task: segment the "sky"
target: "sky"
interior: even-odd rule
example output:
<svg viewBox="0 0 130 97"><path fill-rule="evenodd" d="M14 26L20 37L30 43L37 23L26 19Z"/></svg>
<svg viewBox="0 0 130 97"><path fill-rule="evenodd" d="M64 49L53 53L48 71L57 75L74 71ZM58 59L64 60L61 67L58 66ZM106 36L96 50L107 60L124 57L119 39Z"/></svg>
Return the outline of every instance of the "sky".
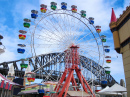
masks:
<svg viewBox="0 0 130 97"><path fill-rule="evenodd" d="M4 53L0 55L0 63L2 62L16 60L16 59L20 59L20 55L18 54L17 53L17 44L20 42L18 38L19 31L20 29L24 29L23 26L23 19L27 17L31 18L30 17L31 12L30 10L34 9L39 10L40 8L40 4L46 4L49 8L51 0L0 0L0 10L1 8L0 17L0 34L4 36L4 38L5 39L1 40L3 44L6 48ZM112 8L114 8L115 13L117 18L119 18L120 14L122 14L126 7L127 6L130 4L130 1L128 0L70 0L62 1L64 0L54 0L52 1L57 2L59 8L61 2L65 2L69 5L67 6L76 5L77 5L78 12L81 10L86 10L87 17L94 17L95 25L101 25L102 31L101 33L106 35L107 37L107 44L110 45L110 50L111 50L110 54L112 58L112 62L109 66L111 67L111 75L115 78L117 82L120 82L120 79L124 79L125 80L124 70L123 68L122 55L117 53L116 52L114 49L113 37L111 32L109 26L111 15Z"/></svg>

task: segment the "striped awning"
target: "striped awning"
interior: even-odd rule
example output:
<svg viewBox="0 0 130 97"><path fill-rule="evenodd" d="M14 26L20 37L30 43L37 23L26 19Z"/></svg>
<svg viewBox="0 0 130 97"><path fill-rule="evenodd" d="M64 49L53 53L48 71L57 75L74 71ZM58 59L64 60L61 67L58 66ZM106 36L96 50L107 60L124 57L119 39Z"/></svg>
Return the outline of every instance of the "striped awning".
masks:
<svg viewBox="0 0 130 97"><path fill-rule="evenodd" d="M13 86L18 87L25 87L23 86L18 84L11 81L6 78L1 74L0 75L0 84L1 82L0 88L4 88L3 87L5 83L5 88L9 88L9 85L13 85ZM12 86L11 86L11 87L12 87Z"/></svg>

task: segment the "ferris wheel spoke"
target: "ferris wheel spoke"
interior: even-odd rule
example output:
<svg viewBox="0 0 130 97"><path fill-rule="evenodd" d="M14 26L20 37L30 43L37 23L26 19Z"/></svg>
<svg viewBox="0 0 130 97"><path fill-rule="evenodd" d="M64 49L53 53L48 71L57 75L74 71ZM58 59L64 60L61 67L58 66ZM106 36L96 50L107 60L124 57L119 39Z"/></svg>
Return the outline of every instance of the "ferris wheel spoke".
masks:
<svg viewBox="0 0 130 97"><path fill-rule="evenodd" d="M34 34L37 36L34 36L38 39L39 39L50 42L51 41L52 42L56 42L57 40L57 42L61 41L55 38L51 38L45 35L46 36L40 35L38 35ZM40 37L41 37L41 38L40 39Z"/></svg>
<svg viewBox="0 0 130 97"><path fill-rule="evenodd" d="M54 53L54 51L64 52L63 48L64 49L66 49L61 46L63 45L60 45L60 43L56 45L48 45L47 47L47 44L44 48L44 52L47 53ZM39 48L38 46L37 48ZM53 47L52 48L52 46L53 46ZM54 47L55 46L57 47Z"/></svg>
<svg viewBox="0 0 130 97"><path fill-rule="evenodd" d="M69 19L68 14L66 17L65 15L67 14L64 14L64 21L62 18L63 23L64 23L67 34L66 37L68 38L65 40L70 42L72 36L71 33L71 24L70 26L71 22L70 24ZM66 23L66 26L65 23L66 22L68 22L69 24ZM68 28L68 29L67 30L67 28ZM70 28L70 29L69 30L69 28Z"/></svg>
<svg viewBox="0 0 130 97"><path fill-rule="evenodd" d="M65 28L66 33L68 31L67 28L66 21L62 18L65 16L61 16L61 14L58 15L60 16L58 16L61 20L63 24L63 25Z"/></svg>
<svg viewBox="0 0 130 97"><path fill-rule="evenodd" d="M98 60L96 60L98 59L89 54L89 52L87 51L80 50L80 53L84 54L85 52L85 56L87 54L90 58L91 56L91 60L95 60L99 63L98 64L100 63L100 59ZM99 56L100 58L100 53Z"/></svg>
<svg viewBox="0 0 130 97"><path fill-rule="evenodd" d="M60 19L57 17L56 16L55 17L52 15L52 17L57 23L55 26L57 26L58 24L59 28L62 30L62 32L64 32L65 33L64 30L62 28L60 23ZM61 33L63 37L64 35L63 33ZM50 19L50 17L49 18ZM56 18L55 18L56 17ZM52 19L51 19L52 20Z"/></svg>
<svg viewBox="0 0 130 97"><path fill-rule="evenodd" d="M41 42L45 43L49 43L47 44L53 43L57 43L58 41L50 39L46 40L48 39L37 38L37 40L41 40L38 42L43 43Z"/></svg>
<svg viewBox="0 0 130 97"><path fill-rule="evenodd" d="M48 37L46 36L35 34L35 36L37 39L46 40L49 39L54 41L61 42L61 40L53 38ZM40 37L41 37L41 38L40 39ZM42 38L43 38L44 39L42 39ZM48 39L46 39L46 38L47 38Z"/></svg>
<svg viewBox="0 0 130 97"><path fill-rule="evenodd" d="M68 25L69 27L68 27L68 34L69 34L69 38L71 37L71 27L70 27L71 26L71 23L69 18L68 15L66 15L67 21L68 22ZM71 40L69 39L69 40Z"/></svg>
<svg viewBox="0 0 130 97"><path fill-rule="evenodd" d="M82 23L79 20L75 19L75 13L72 13L73 16L74 16L74 19L71 19L72 20L72 23L75 23L73 25L72 28L71 28L73 33L72 33L73 35L72 39L74 39L75 36L81 36L76 33L79 32L80 24ZM76 25L78 25L76 26ZM78 31L77 30L78 29ZM77 20L77 21L76 21ZM77 22L78 21L78 22ZM78 27L77 27L78 26ZM72 28L73 28L73 29Z"/></svg>
<svg viewBox="0 0 130 97"><path fill-rule="evenodd" d="M61 45L59 44L34 44L36 45L40 46L38 45L44 45L42 46L47 45Z"/></svg>
<svg viewBox="0 0 130 97"><path fill-rule="evenodd" d="M75 41L78 40L79 37L81 37L82 34L84 34L83 32L87 29L86 28L85 26L82 31L78 32L81 33L82 33L81 35L76 35L78 36L76 37L75 37L74 41L75 39ZM87 33L87 35L86 38L88 35ZM90 34L90 33L89 32L89 34Z"/></svg>
<svg viewBox="0 0 130 97"><path fill-rule="evenodd" d="M80 31L80 27L81 23L80 22L76 23L76 22L74 23L78 25L78 27L74 27L76 28L72 31L73 33L72 32L73 36L71 39L74 41L83 34L84 31L86 27L83 28L83 31Z"/></svg>
<svg viewBox="0 0 130 97"><path fill-rule="evenodd" d="M77 44L80 40L81 41L89 35L92 33L90 31L89 33L78 40L76 42Z"/></svg>
<svg viewBox="0 0 130 97"><path fill-rule="evenodd" d="M98 38L92 38L93 39L87 40L87 41L83 41L86 43L99 39L99 37ZM79 39L78 42L79 42ZM80 42L80 43L82 43ZM85 37L84 37L85 38ZM80 40L81 41L81 40ZM99 47L98 48L99 48Z"/></svg>
<svg viewBox="0 0 130 97"><path fill-rule="evenodd" d="M59 36L54 33L54 32L47 29L46 30L47 26L46 23L42 22L45 26L46 24L46 28L37 24L34 22L34 24L35 24L39 27L40 27L45 30L49 33L51 33L59 38ZM44 32L42 30L39 31ZM50 28L52 28L51 26ZM37 27L37 29L38 29L38 28ZM47 35L47 34L46 33L46 35Z"/></svg>
<svg viewBox="0 0 130 97"><path fill-rule="evenodd" d="M69 11L69 14L73 15L71 17L71 25L73 22L73 26L71 28L71 32L72 31L76 31L74 30L79 28L75 27L77 26L76 25L79 27L81 26L78 24L81 24L81 22L82 21L78 20L79 19L78 17L74 15L78 15L76 14L71 12L71 14ZM77 24L76 19L78 21L78 22ZM74 18L77 17L78 19L77 19ZM72 28L76 28L74 29L72 29ZM73 17L73 18L72 19L72 17ZM72 32L72 34L73 34L73 33Z"/></svg>
<svg viewBox="0 0 130 97"><path fill-rule="evenodd" d="M37 38L39 38L41 36L41 37L44 37L47 38L47 39L44 39L44 40L47 40L48 38L54 40L54 41L61 41L61 40L57 40L56 38L51 37L51 35L44 33L47 36L44 36L40 34L40 35L37 34L34 34L37 35L34 37L39 36ZM36 28L41 31L40 29ZM51 38L50 38L51 37ZM43 40L43 39L42 39Z"/></svg>
<svg viewBox="0 0 130 97"><path fill-rule="evenodd" d="M45 17L46 23L47 21L50 25L51 24L52 27L50 28L55 28L56 31L60 33L59 34L61 33L59 31L53 23L52 20L50 23ZM61 36L57 35L58 36L61 38L63 38Z"/></svg>
<svg viewBox="0 0 130 97"><path fill-rule="evenodd" d="M87 47L98 48L96 44L91 45L89 44L88 44L84 47ZM84 46L84 45L86 42L82 44L82 42L80 45L81 47ZM99 45L99 48L102 49L103 49L102 45Z"/></svg>
<svg viewBox="0 0 130 97"><path fill-rule="evenodd" d="M64 39L66 40L61 42L64 42L70 40L69 38L71 37L67 35L70 35L68 33L64 33L65 35L66 36L61 39L64 40ZM61 17L62 22L65 27L67 26L64 24L64 21L61 16L62 15L58 16L59 19ZM66 22L66 21L65 20L65 22ZM59 25L60 25L60 24L59 23Z"/></svg>
<svg viewBox="0 0 130 97"><path fill-rule="evenodd" d="M66 18L63 19L60 13L58 17L62 20L61 24L62 23L64 28L66 29L64 34L65 34L66 39L69 40L68 36L69 34L65 32L68 32L67 27L66 23L65 25L66 21L64 19Z"/></svg>
<svg viewBox="0 0 130 97"><path fill-rule="evenodd" d="M71 25L69 18L71 17L69 16L68 18L68 15L64 14L64 21L66 22L66 26L68 27L66 27L69 37L70 35L71 30L70 32L70 25L71 27L70 23ZM65 11L64 9L64 13L67 13L66 9ZM67 30L67 28L68 28L68 29Z"/></svg>
<svg viewBox="0 0 130 97"><path fill-rule="evenodd" d="M57 12L55 13L55 17L54 17L54 15L52 15L53 19L58 20L58 23L57 23L58 25L64 33L67 36L65 32L67 31L67 28L64 22L66 22L66 21L63 21L63 19L62 18L61 15L59 14L60 16L56 16L56 14L58 14ZM66 28L65 28L66 30L64 31L63 27L66 27ZM61 24L64 24L64 25L61 25ZM55 17L57 17L55 18ZM62 20L62 21L61 21Z"/></svg>
<svg viewBox="0 0 130 97"><path fill-rule="evenodd" d="M93 49L88 47L80 47L86 51L87 51L97 54L98 56L99 54L98 50L97 52L96 49ZM104 54L100 54L102 57L103 55Z"/></svg>

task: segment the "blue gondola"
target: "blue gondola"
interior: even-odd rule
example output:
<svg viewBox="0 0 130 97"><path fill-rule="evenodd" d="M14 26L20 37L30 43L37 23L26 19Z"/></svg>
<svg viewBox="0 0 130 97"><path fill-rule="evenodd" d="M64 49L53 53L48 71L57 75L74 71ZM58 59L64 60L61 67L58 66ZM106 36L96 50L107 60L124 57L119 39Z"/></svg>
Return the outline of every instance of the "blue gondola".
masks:
<svg viewBox="0 0 130 97"><path fill-rule="evenodd" d="M18 48L17 51L19 53L23 54L25 51L25 49Z"/></svg>
<svg viewBox="0 0 130 97"><path fill-rule="evenodd" d="M110 51L110 49L104 49L106 53L109 53Z"/></svg>
<svg viewBox="0 0 130 97"><path fill-rule="evenodd" d="M94 21L93 20L89 20L90 25L91 24L94 24Z"/></svg>
<svg viewBox="0 0 130 97"><path fill-rule="evenodd" d="M36 19L38 17L37 13L38 15L38 11L34 10L31 10L32 14L31 15L32 18Z"/></svg>
<svg viewBox="0 0 130 97"><path fill-rule="evenodd" d="M93 17L89 17L89 22L90 24L94 24L94 18Z"/></svg>
<svg viewBox="0 0 130 97"><path fill-rule="evenodd" d="M47 85L42 84L38 84L39 87L38 92L39 94L44 93L45 93L45 91L43 87Z"/></svg>
<svg viewBox="0 0 130 97"><path fill-rule="evenodd" d="M61 4L61 9L66 10L67 8L67 3L63 2Z"/></svg>
<svg viewBox="0 0 130 97"><path fill-rule="evenodd" d="M32 13L31 16L31 17L35 19L39 16L36 14Z"/></svg>
<svg viewBox="0 0 130 97"><path fill-rule="evenodd" d="M46 92L42 89L38 89L38 93L41 93L39 94L44 93Z"/></svg>
<svg viewBox="0 0 130 97"><path fill-rule="evenodd" d="M103 89L104 88L107 86L108 82L105 80L101 81L101 85Z"/></svg>

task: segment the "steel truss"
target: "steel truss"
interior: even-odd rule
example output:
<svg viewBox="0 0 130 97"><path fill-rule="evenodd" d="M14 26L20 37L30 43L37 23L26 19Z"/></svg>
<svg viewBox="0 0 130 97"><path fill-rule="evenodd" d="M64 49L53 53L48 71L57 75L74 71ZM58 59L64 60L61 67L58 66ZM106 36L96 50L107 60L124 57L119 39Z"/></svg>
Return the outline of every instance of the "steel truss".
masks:
<svg viewBox="0 0 130 97"><path fill-rule="evenodd" d="M52 70L53 70L55 65L57 64L61 64L65 69L65 62L64 57L65 59L64 53L61 53L59 56L59 53L49 53L51 54L46 54L37 56L35 57L35 61L33 60L34 58L30 57L32 58L27 58L27 61L28 59L30 65L34 68L33 69L32 71L34 71L38 69L38 68L42 66L42 68L38 71L36 73L36 78L38 78L42 79L46 78L47 73L48 73ZM92 60L84 56L80 56L80 63L83 67L84 68L85 68L90 71L92 71L92 73L99 79L97 79L93 82L97 85L100 85L101 84L101 80L105 78L106 79L107 79L109 87L110 86L111 86L116 83L117 83L115 79L109 74L107 74L105 73L105 69ZM15 76L19 77L23 77L24 76L24 72L20 67L19 69L21 60L14 60L16 61L12 61L0 63L1 68L0 69L0 73L6 76L8 73L10 63L11 64L13 64L15 71ZM60 70L60 65L56 65L58 66L51 75L54 79L52 79L50 78L52 77L48 76L51 80L57 79L58 76L63 74L61 73L63 72L58 71ZM92 65L91 67L91 63L92 61Z"/></svg>

